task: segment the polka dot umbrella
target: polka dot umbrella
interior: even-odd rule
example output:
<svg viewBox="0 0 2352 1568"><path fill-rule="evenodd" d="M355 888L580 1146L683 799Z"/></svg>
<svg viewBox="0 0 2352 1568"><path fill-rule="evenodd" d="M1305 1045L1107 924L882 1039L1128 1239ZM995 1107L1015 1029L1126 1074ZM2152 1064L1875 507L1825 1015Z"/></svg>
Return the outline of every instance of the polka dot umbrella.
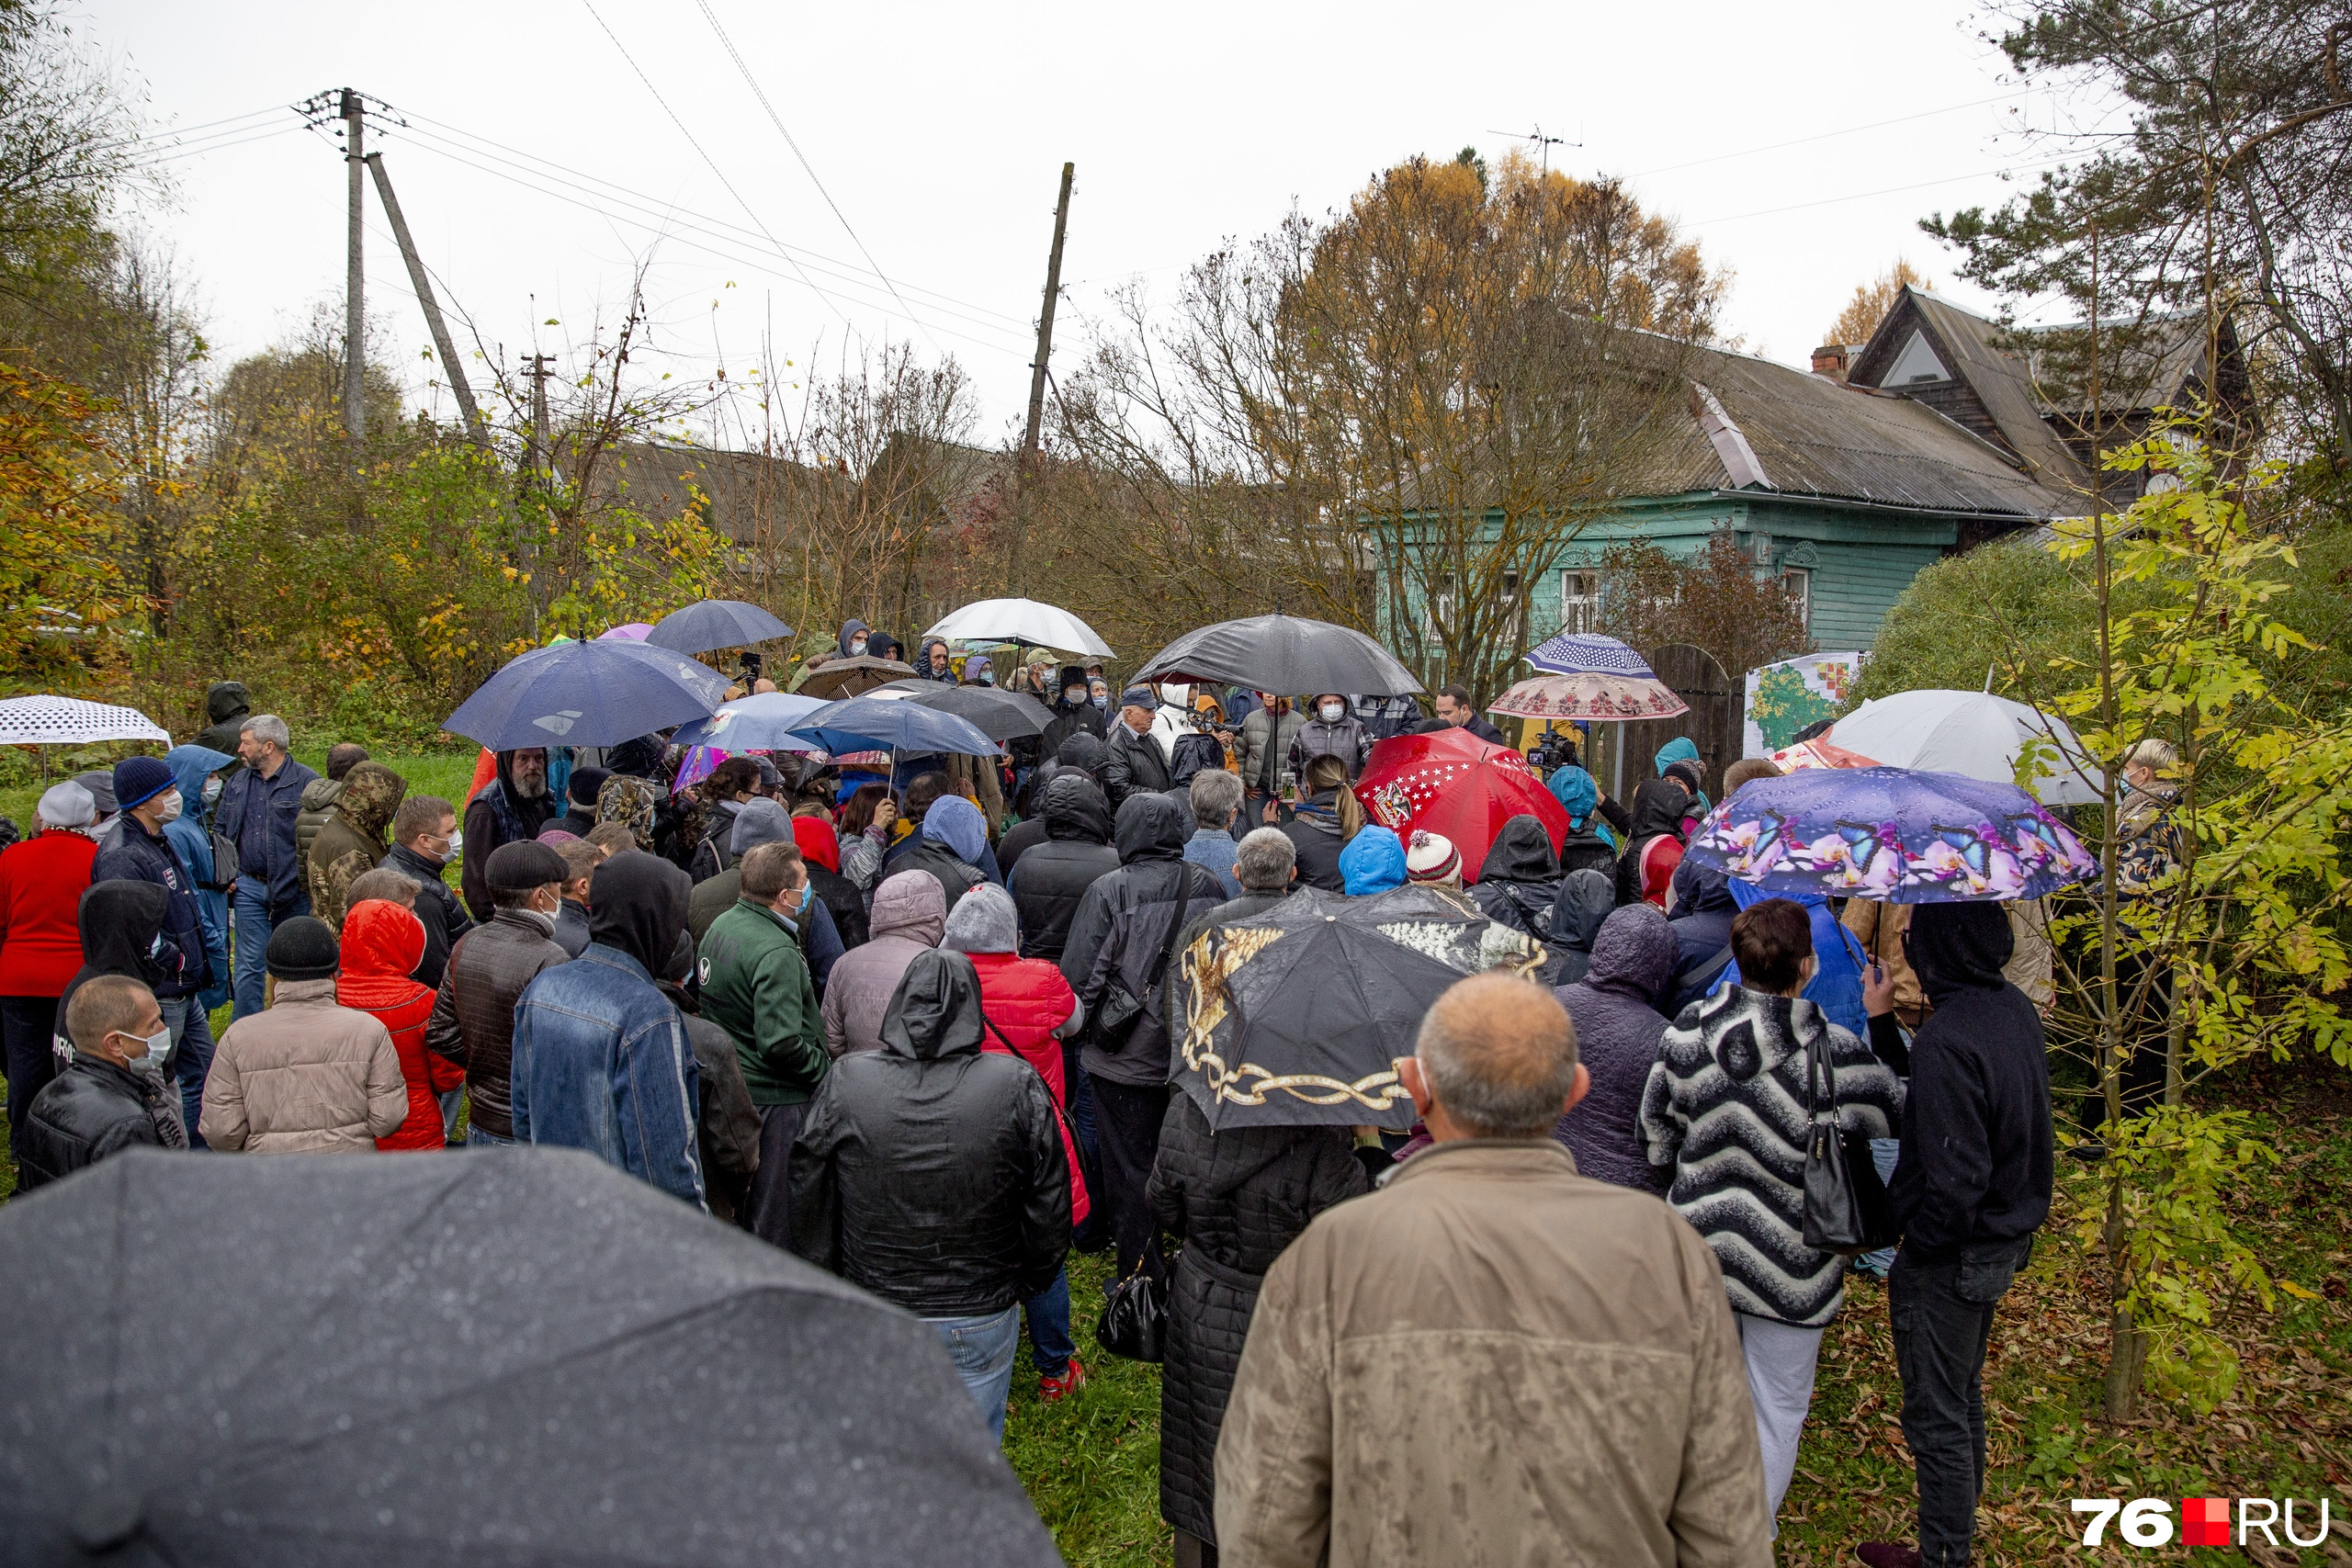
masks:
<svg viewBox="0 0 2352 1568"><path fill-rule="evenodd" d="M1541 821L1555 848L1569 829L1569 818L1561 804L1531 773L1518 751L1481 741L1463 728L1425 734L1396 737L1376 743L1353 789L1368 815L1408 841L1415 829L1443 835L1454 844L1462 859L1465 882L1475 882L1496 836L1511 816L1533 815Z"/></svg>

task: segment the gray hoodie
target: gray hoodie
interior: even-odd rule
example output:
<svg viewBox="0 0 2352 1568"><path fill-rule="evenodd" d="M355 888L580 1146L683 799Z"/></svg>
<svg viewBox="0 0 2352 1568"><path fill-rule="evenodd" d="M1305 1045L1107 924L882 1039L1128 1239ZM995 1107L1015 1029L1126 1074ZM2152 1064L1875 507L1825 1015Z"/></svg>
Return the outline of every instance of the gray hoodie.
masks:
<svg viewBox="0 0 2352 1568"><path fill-rule="evenodd" d="M822 1012L826 1047L831 1055L881 1048L881 1025L899 984L917 953L939 947L947 917L944 896L938 879L926 871L898 872L881 882L875 892L869 920L869 941L836 961L826 981Z"/></svg>

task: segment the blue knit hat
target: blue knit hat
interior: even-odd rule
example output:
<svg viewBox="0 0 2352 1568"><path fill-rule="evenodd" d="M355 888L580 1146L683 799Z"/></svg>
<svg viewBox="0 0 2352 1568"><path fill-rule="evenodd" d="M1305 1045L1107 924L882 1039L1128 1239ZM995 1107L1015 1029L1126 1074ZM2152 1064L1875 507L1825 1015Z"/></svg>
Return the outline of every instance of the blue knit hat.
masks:
<svg viewBox="0 0 2352 1568"><path fill-rule="evenodd" d="M119 809L129 810L149 800L164 790L176 787L176 781L170 767L161 759L141 755L125 759L114 765L112 782Z"/></svg>

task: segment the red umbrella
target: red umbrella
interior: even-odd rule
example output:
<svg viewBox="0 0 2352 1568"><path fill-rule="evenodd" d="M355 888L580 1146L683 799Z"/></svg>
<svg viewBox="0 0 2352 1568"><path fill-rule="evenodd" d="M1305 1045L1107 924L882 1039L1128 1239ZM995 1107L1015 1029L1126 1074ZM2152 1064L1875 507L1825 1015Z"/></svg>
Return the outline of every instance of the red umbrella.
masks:
<svg viewBox="0 0 2352 1568"><path fill-rule="evenodd" d="M1428 734L1396 737L1377 742L1353 789L1370 817L1408 840L1416 829L1442 835L1453 841L1462 859L1465 882L1473 882L1502 825L1514 815L1538 817L1555 847L1569 830L1569 817L1559 802L1527 768L1521 755L1510 748L1484 743L1465 728L1456 728Z"/></svg>

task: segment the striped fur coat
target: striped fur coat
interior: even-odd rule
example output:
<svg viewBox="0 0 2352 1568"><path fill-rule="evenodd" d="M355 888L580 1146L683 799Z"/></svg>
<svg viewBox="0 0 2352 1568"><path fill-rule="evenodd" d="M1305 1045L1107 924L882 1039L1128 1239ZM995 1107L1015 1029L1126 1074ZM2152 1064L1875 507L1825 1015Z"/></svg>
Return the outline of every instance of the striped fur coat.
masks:
<svg viewBox="0 0 2352 1568"><path fill-rule="evenodd" d="M1805 1044L1826 1032L1840 1122L1845 1130L1873 1137L1894 1136L1903 1098L1902 1081L1850 1032L1831 1023L1815 1004L1726 985L1684 1010L1666 1031L1644 1092L1639 1126L1650 1163L1673 1169L1668 1201L1704 1237L1720 1260L1734 1310L1798 1326L1826 1325L1841 1305L1845 1258L1803 1244L1803 1174L1806 1145Z"/></svg>

